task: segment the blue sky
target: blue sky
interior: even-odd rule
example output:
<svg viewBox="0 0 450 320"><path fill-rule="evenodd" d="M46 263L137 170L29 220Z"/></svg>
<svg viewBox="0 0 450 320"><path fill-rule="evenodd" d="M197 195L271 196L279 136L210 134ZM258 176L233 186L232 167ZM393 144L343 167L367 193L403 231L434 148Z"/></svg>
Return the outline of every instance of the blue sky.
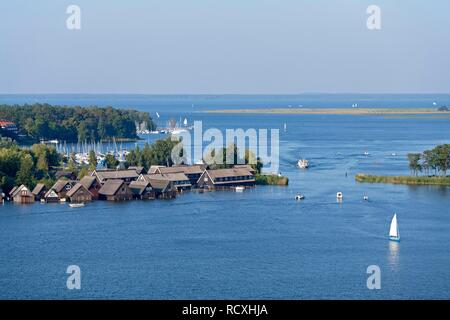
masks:
<svg viewBox="0 0 450 320"><path fill-rule="evenodd" d="M372 0L146 0L93 0L51 1L16 0L0 2L0 93L288 93L318 92L357 93L450 93L450 2L446 0ZM71 4L80 5L82 12L82 30L72 32L66 28L66 7ZM370 32L366 27L366 8L372 4L380 5L382 12L382 30Z"/></svg>

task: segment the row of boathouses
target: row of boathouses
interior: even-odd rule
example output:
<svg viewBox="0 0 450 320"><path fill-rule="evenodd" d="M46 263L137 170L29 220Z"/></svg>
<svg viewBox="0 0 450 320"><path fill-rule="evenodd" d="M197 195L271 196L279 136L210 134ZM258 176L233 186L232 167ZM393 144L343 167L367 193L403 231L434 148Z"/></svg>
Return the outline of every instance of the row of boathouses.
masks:
<svg viewBox="0 0 450 320"><path fill-rule="evenodd" d="M147 172L141 167L131 167L121 170L95 170L80 180L61 178L50 188L39 182L32 191L25 185L14 187L9 193L8 199L16 203L26 204L37 201L46 202L62 202L83 203L96 200L119 201L126 201L136 199L142 200L147 199L168 199L175 198L178 194L190 189L203 190L229 189L237 187L251 187L255 185L255 171L250 165L237 165L231 168L223 169L208 169L203 165L181 165L172 167L152 166Z"/></svg>

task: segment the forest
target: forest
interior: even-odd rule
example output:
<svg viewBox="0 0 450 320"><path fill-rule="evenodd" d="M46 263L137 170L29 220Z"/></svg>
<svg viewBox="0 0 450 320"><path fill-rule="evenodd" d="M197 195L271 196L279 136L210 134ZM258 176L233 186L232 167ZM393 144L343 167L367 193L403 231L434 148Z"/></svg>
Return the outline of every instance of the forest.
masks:
<svg viewBox="0 0 450 320"><path fill-rule="evenodd" d="M140 124L145 123L148 130L154 130L156 126L148 113L129 109L118 109L110 107L99 107L95 106L87 107L80 107L60 106L36 103L31 105L0 105L0 119L10 121L15 123L19 130L19 135L15 139L20 139L21 136L33 141L56 139L67 142L88 141L97 141L106 140L114 138L119 139L137 139L136 124Z"/></svg>

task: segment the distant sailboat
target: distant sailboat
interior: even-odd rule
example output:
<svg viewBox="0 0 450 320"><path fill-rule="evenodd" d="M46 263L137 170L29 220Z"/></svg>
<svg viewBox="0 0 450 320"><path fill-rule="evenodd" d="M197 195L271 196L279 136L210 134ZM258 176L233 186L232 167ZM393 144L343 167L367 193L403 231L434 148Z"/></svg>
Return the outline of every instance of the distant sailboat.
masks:
<svg viewBox="0 0 450 320"><path fill-rule="evenodd" d="M158 118L160 118L160 116L158 112L156 112L157 119Z"/></svg>
<svg viewBox="0 0 450 320"><path fill-rule="evenodd" d="M183 122L184 126L187 126L188 125L188 121L186 117Z"/></svg>
<svg viewBox="0 0 450 320"><path fill-rule="evenodd" d="M398 226L397 217L395 213L394 216L392 219L390 227L389 235L389 239L392 241L400 241L400 236Z"/></svg>
<svg viewBox="0 0 450 320"><path fill-rule="evenodd" d="M284 123L284 132L287 132L287 125L288 124Z"/></svg>

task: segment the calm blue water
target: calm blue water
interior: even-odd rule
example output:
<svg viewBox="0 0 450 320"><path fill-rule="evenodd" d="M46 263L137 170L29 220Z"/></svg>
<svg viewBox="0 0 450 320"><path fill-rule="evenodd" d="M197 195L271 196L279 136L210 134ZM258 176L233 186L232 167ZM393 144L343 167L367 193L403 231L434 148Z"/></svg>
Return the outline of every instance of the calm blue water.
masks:
<svg viewBox="0 0 450 320"><path fill-rule="evenodd" d="M169 117L187 116L190 121L202 119L204 128L281 128L287 123L287 133L280 131L281 163L280 171L291 179L288 187L259 187L243 192L186 193L172 201L161 201L116 203L96 202L81 209L71 209L62 204L36 204L28 206L5 204L0 210L0 298L54 298L73 299L84 298L243 299L275 298L290 299L424 299L450 299L450 189L446 188L354 183L354 174L361 172L384 174L408 174L406 153L430 148L439 143L450 143L450 119L431 117L400 118L339 116L223 115L202 113L186 109L202 105L206 107L268 107L278 100L281 106L300 104L311 106L299 97L264 97L200 98L184 97L75 96L51 96L47 98L28 96L0 96L0 103L44 101L68 104L106 104L135 107ZM449 96L408 96L377 101L365 96L352 97L316 96L317 107L338 106L347 102L370 101L371 107L427 107L434 101L449 103ZM82 272L82 290L69 291L66 287L66 267L73 264L79 265ZM381 267L381 290L371 291L366 288L366 267L376 264ZM387 236L390 220L396 211L403 240L398 244L388 242ZM312 167L305 172L294 167L301 155L310 160ZM297 191L306 194L305 202L298 203L293 200ZM344 192L344 202L338 205L335 196L337 191ZM365 194L369 195L370 202L361 201ZM362 155L367 149L371 156Z"/></svg>

